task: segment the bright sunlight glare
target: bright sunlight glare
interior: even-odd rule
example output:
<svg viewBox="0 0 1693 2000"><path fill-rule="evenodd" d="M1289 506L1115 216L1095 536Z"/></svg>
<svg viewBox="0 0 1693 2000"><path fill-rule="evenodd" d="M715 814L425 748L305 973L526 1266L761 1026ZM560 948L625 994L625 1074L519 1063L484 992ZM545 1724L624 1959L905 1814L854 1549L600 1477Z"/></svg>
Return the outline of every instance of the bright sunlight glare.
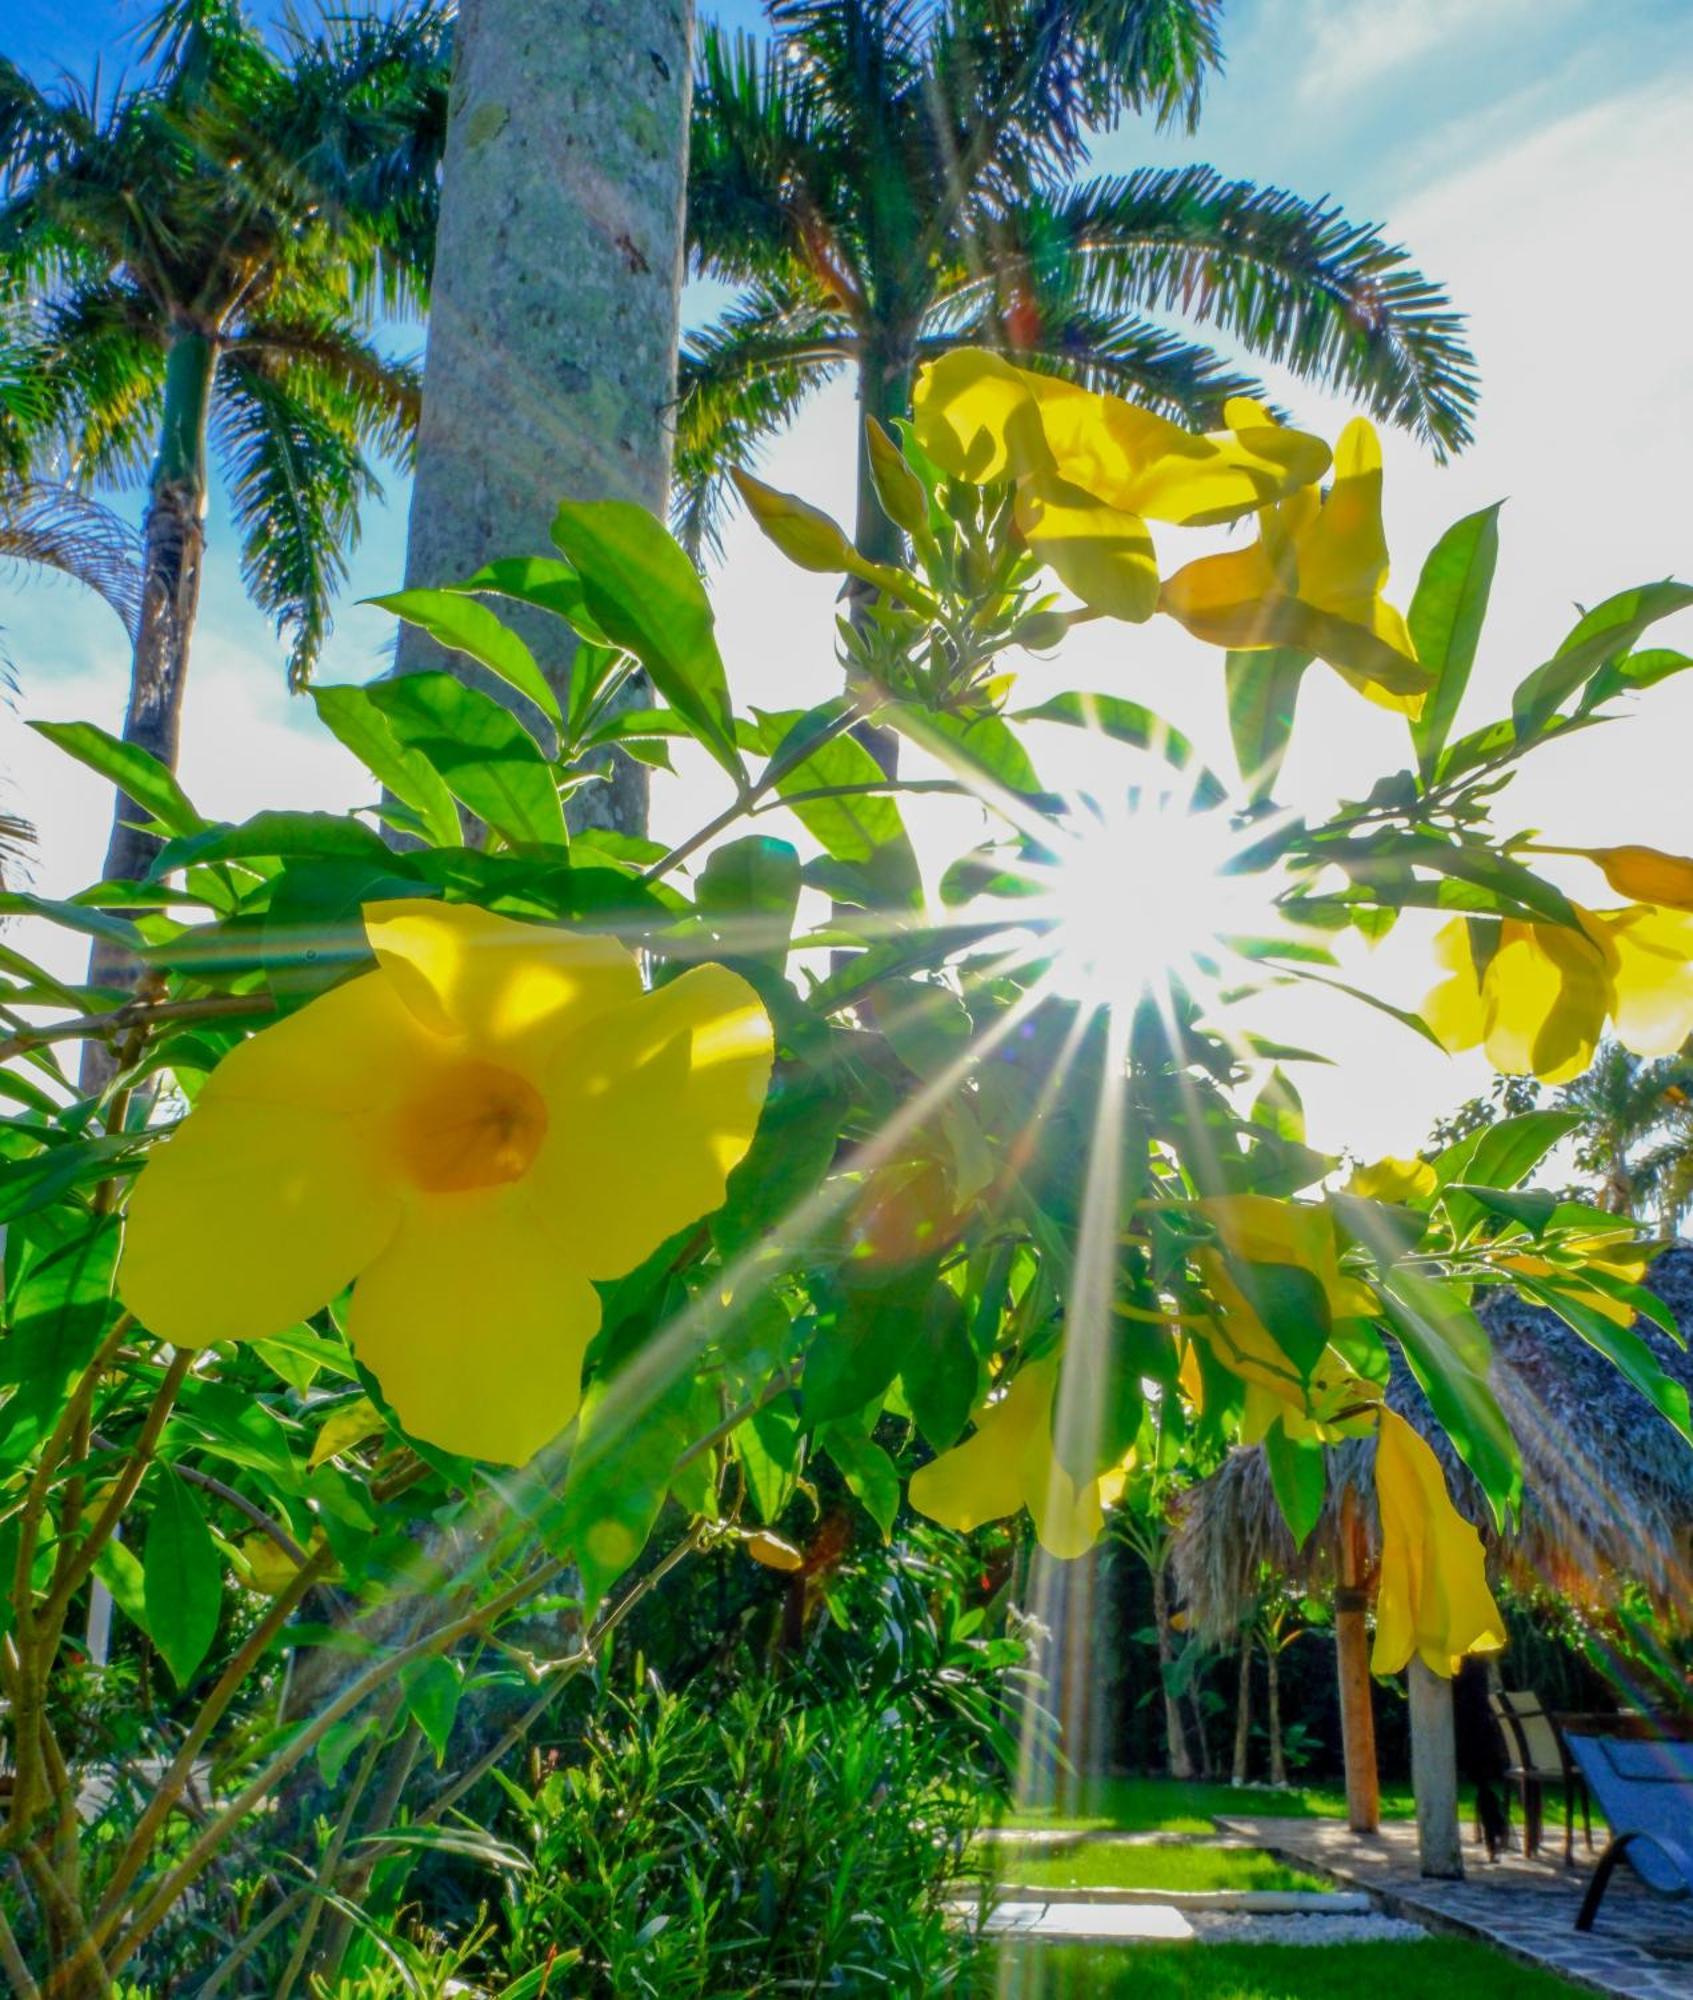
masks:
<svg viewBox="0 0 1693 2000"><path fill-rule="evenodd" d="M1022 869L1035 891L1031 954L1049 962L1051 983L1072 997L1098 1006L1131 1005L1147 994L1215 982L1219 957L1229 955L1227 940L1273 929L1269 884L1263 875L1232 870L1245 846L1264 837L1261 823L1243 836L1223 811L1196 811L1189 796L1141 790L1107 803L1080 797L1070 816L1071 835L1048 862L1029 861Z"/></svg>

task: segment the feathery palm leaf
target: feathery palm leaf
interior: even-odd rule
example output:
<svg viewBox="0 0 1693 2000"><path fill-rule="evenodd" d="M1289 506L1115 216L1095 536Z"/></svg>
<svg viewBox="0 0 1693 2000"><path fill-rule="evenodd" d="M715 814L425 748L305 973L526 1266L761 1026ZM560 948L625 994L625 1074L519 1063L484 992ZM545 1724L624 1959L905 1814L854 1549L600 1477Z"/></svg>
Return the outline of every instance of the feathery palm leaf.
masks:
<svg viewBox="0 0 1693 2000"><path fill-rule="evenodd" d="M115 513L77 490L53 483L9 479L0 481L0 562L49 568L65 574L100 595L114 611L133 640L138 625L141 599L142 559L140 537Z"/></svg>

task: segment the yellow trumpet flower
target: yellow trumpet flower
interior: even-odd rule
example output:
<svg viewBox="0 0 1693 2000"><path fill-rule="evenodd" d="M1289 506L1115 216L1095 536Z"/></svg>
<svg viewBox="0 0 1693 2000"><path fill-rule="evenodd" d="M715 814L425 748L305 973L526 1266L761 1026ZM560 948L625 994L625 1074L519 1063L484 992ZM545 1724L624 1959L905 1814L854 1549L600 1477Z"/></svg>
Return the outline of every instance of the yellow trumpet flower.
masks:
<svg viewBox="0 0 1693 2000"><path fill-rule="evenodd" d="M1335 446L1335 479L1325 499L1308 486L1261 513L1259 539L1247 547L1197 559L1167 579L1159 606L1200 639L1233 649L1296 648L1325 660L1370 698L1412 716L1418 713L1431 676L1419 663L1404 617L1382 597L1390 566L1381 519L1382 462L1378 437L1366 419L1353 419Z"/></svg>
<svg viewBox="0 0 1693 2000"><path fill-rule="evenodd" d="M1439 1464L1428 1444L1396 1412L1382 1410L1375 1465L1375 1481L1382 1540L1372 1671L1381 1675L1399 1672L1415 1653L1438 1675L1451 1677L1466 1654L1500 1651L1506 1643L1502 1620L1486 1581L1484 1552L1477 1530L1453 1508Z"/></svg>
<svg viewBox="0 0 1693 2000"><path fill-rule="evenodd" d="M963 1533L1028 1507L1041 1546L1057 1558L1072 1559L1090 1549L1103 1530L1104 1509L1121 1495L1128 1463L1078 1485L1056 1459L1051 1431L1052 1408L1059 1382L1059 1355L1024 1365L1001 1397L976 1409L974 1434L912 1474L908 1488L911 1506L929 1518Z"/></svg>
<svg viewBox="0 0 1693 2000"><path fill-rule="evenodd" d="M1330 461L1322 440L1280 426L1263 406L1243 397L1225 404L1226 432L1199 436L1131 403L1017 366L985 349L961 349L924 367L913 395L917 442L945 472L972 483L1017 482L1017 523L1032 550L1082 602L1107 615L1138 623L1151 616L1158 599L1158 569L1146 519L1193 525L1231 521L1322 476Z"/></svg>
<svg viewBox="0 0 1693 2000"><path fill-rule="evenodd" d="M1616 911L1578 911L1580 931L1549 923L1505 920L1486 966L1478 966L1468 920L1456 919L1437 934L1433 951L1448 975L1423 999L1422 1018L1450 1052L1480 1045L1501 1073L1532 1074L1548 1082L1566 1081L1588 1068L1608 1019L1620 1043L1639 1056L1672 1054L1693 1030L1693 913L1635 904Z"/></svg>
<svg viewBox="0 0 1693 2000"><path fill-rule="evenodd" d="M570 1421L580 1402L582 1357L601 1320L592 1280L622 1275L676 1231L722 1204L727 1176L751 1145L773 1061L770 1023L751 987L726 968L706 964L647 994L632 955L614 940L513 921L467 906L408 900L367 905L363 921L378 964L233 1049L207 1080L192 1111L149 1160L130 1196L119 1285L124 1301L151 1333L185 1347L278 1333L354 1286L347 1335L408 1430L448 1451L520 1464Z"/></svg>

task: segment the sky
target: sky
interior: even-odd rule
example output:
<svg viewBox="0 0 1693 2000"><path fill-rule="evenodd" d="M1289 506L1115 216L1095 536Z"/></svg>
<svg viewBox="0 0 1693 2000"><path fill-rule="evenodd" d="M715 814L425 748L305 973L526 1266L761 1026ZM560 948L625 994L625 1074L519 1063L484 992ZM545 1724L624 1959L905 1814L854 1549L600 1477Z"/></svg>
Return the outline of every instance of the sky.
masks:
<svg viewBox="0 0 1693 2000"><path fill-rule="evenodd" d="M1353 219L1380 222L1465 311L1484 384L1475 446L1442 468L1409 439L1386 437L1386 521L1396 569L1388 596L1405 603L1424 552L1452 519L1503 497L1502 548L1491 619L1460 727L1504 711L1512 684L1553 650L1582 606L1632 584L1693 571L1693 369L1687 365L1693 289L1684 247L1686 202L1693 187L1693 10L1679 0L1239 0L1225 12L1226 69L1193 136L1132 124L1097 141L1097 171L1194 160L1338 202ZM203 812L238 819L269 805L339 809L369 798L369 781L285 687L282 648L243 596L225 510L213 502L205 589L187 696L182 781ZM39 827L34 887L62 894L97 878L111 808L102 788L23 726L31 716L121 724L128 649L111 614L66 583L0 579L0 641L19 688L0 725L3 802ZM1654 691L1638 716L1539 755L1500 806L1500 821L1570 843L1634 840L1692 852L1693 673ZM1446 1058L1380 1015L1308 991L1260 1004L1250 1024L1329 1053L1333 1066L1301 1074L1314 1142L1366 1156L1415 1150L1435 1118L1486 1083L1480 1058ZM800 706L834 691L831 583L792 571L740 521L711 584L737 705ZM1230 769L1219 657L1160 621L1149 627L1086 627L1056 660L1028 661L1017 694L1029 706L1066 686L1142 699L1195 736L1212 762ZM1404 727L1316 669L1308 675L1281 797L1311 810L1405 763ZM402 574L407 492L398 478L366 521L320 678L364 681L385 668L394 621L355 600L396 586ZM0 0L0 47L39 76L116 62L138 10L117 0L73 0L73 8ZM827 393L759 467L764 477L850 519L855 405L845 384ZM1355 970L1367 984L1411 1004L1426 981L1427 926L1410 921ZM655 832L680 835L724 801L702 761L654 784ZM979 825L930 807L915 827L924 855L959 852ZM1272 377L1299 422L1332 437L1350 413L1344 406ZM1062 745L1030 740L1048 784L1070 775ZM1595 900L1599 882L1573 863L1564 885ZM1663 640L1693 650L1693 620L1662 628ZM684 311L709 312L711 295L695 290ZM755 18L740 0L723 18Z"/></svg>

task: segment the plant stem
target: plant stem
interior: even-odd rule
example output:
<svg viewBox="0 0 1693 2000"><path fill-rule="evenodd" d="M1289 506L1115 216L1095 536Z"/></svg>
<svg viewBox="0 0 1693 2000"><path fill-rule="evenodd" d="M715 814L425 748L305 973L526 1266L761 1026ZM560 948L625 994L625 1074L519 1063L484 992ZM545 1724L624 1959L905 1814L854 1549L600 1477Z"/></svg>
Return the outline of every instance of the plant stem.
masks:
<svg viewBox="0 0 1693 2000"><path fill-rule="evenodd" d="M707 844L742 817L823 746L853 729L861 718L855 703L818 731L788 751L777 753L756 783L700 829L646 869L640 878L643 883L657 880Z"/></svg>
<svg viewBox="0 0 1693 2000"><path fill-rule="evenodd" d="M191 1778L193 1761L244 1682L306 1594L332 1564L329 1549L321 1548L307 1559L233 1657L201 1706L194 1722L167 1770L161 1775L153 1795L119 1857L96 1917L104 1925L114 1914L126 1889L144 1864L163 1823Z"/></svg>
<svg viewBox="0 0 1693 2000"><path fill-rule="evenodd" d="M203 999L174 1002L156 1002L144 999L131 1000L103 1012L83 1015L19 1031L0 1041L0 1061L51 1043L113 1034L140 1023L205 1019L231 1015L269 1014L275 1011L274 1002L264 995L213 995Z"/></svg>

